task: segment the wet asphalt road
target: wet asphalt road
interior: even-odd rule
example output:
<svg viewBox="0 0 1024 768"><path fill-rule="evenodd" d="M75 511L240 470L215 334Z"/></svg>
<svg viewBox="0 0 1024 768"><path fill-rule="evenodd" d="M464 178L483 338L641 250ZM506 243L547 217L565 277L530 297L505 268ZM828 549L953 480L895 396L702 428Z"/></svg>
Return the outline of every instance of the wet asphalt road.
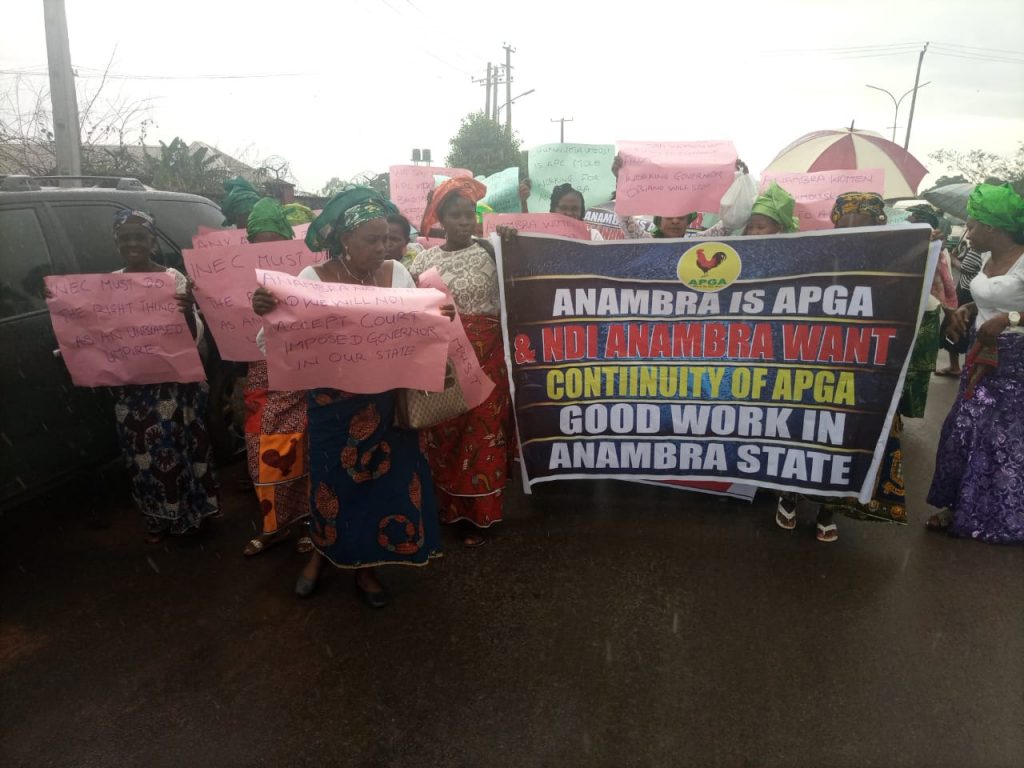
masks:
<svg viewBox="0 0 1024 768"><path fill-rule="evenodd" d="M0 759L5 766L865 766L1024 766L1024 548L1003 548L927 533L922 524L937 432L955 391L955 381L936 379L926 420L907 421L904 450L912 525L904 527L840 520L840 542L817 544L809 509L794 534L777 529L767 497L750 505L662 489L614 482L548 484L529 498L513 490L507 519L485 548L467 551L449 537L446 557L426 568L384 571L393 605L373 613L354 599L350 575L335 571L311 600L299 601L291 591L303 558L287 543L249 560L240 555L255 518L255 499L235 489L245 467L239 463L223 472L225 514L202 540L148 547L121 483L102 493L62 492L2 519L2 631L0 635Z"/></svg>

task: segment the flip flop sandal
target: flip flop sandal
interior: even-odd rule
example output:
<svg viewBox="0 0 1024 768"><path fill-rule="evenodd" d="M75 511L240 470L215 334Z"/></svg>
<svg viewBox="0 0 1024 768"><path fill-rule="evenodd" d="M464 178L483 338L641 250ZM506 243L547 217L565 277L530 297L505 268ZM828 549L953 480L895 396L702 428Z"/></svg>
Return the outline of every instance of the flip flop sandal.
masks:
<svg viewBox="0 0 1024 768"><path fill-rule="evenodd" d="M270 547L282 541L288 537L289 533L286 529L284 532L273 534L269 537L265 539L261 537L254 537L248 541L243 551L243 555L247 557L251 557L259 554Z"/></svg>
<svg viewBox="0 0 1024 768"><path fill-rule="evenodd" d="M483 535L475 533L470 533L463 537L462 542L465 547L470 548L477 548L486 544L487 540Z"/></svg>
<svg viewBox="0 0 1024 768"><path fill-rule="evenodd" d="M307 554L313 551L313 543L311 537L307 536L302 536L297 540L296 547L296 552L303 554Z"/></svg>
<svg viewBox="0 0 1024 768"><path fill-rule="evenodd" d="M787 509L783 500L779 498L775 519L776 524L781 528L785 530L793 530L796 526L796 507L791 511Z"/></svg>
<svg viewBox="0 0 1024 768"><path fill-rule="evenodd" d="M934 371L934 375L944 377L948 377L959 378L961 375L961 371L951 371L949 368Z"/></svg>
<svg viewBox="0 0 1024 768"><path fill-rule="evenodd" d="M817 530L816 537L819 542L828 543L835 542L838 538L838 529L836 524L832 523L825 525L817 522Z"/></svg>
<svg viewBox="0 0 1024 768"><path fill-rule="evenodd" d="M946 509L932 515L925 521L925 526L928 530L935 531L945 531L950 527L952 520L952 510Z"/></svg>

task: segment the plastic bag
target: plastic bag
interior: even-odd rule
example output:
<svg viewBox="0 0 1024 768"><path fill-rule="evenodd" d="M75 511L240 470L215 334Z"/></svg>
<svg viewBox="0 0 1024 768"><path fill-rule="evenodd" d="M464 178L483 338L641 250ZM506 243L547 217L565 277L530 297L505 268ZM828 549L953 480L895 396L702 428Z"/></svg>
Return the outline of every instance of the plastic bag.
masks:
<svg viewBox="0 0 1024 768"><path fill-rule="evenodd" d="M749 174L737 171L733 183L723 196L720 203L720 214L722 223L726 230L731 232L745 227L750 217L753 205L758 196L757 183Z"/></svg>

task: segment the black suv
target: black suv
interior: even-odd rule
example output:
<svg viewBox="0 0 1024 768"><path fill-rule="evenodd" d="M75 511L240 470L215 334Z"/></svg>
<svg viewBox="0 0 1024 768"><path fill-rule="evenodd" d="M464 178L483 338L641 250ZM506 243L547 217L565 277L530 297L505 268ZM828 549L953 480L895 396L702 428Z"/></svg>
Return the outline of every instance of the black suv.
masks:
<svg viewBox="0 0 1024 768"><path fill-rule="evenodd" d="M9 176L0 179L0 347L6 355L0 370L0 508L11 506L61 479L114 458L118 452L110 391L104 388L91 389L74 386L62 360L53 355L57 346L44 300L44 275L110 272L123 266L111 232L114 212L125 207L147 211L155 217L160 232L157 261L184 271L180 249L189 247L198 226L220 228L223 218L216 204L200 196L151 190L134 179L81 178L70 182L81 185L75 188L52 186L67 179ZM240 445L242 414L239 366L221 362L208 333L204 358L211 387L209 427L214 446L221 459L232 454Z"/></svg>

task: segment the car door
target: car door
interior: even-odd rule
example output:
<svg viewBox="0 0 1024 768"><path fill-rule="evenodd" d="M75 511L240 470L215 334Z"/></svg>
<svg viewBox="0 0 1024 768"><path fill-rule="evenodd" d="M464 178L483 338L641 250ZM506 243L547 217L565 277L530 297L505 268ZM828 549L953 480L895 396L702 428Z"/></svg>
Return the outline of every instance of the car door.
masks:
<svg viewBox="0 0 1024 768"><path fill-rule="evenodd" d="M74 387L61 359L52 354L57 347L45 302L43 276L74 271L58 231L44 205L26 202L0 206L0 346L7 352L0 370L0 389L5 395L0 413L0 463L4 466L0 486L0 504L5 506L47 486L59 477L117 454L109 392Z"/></svg>

